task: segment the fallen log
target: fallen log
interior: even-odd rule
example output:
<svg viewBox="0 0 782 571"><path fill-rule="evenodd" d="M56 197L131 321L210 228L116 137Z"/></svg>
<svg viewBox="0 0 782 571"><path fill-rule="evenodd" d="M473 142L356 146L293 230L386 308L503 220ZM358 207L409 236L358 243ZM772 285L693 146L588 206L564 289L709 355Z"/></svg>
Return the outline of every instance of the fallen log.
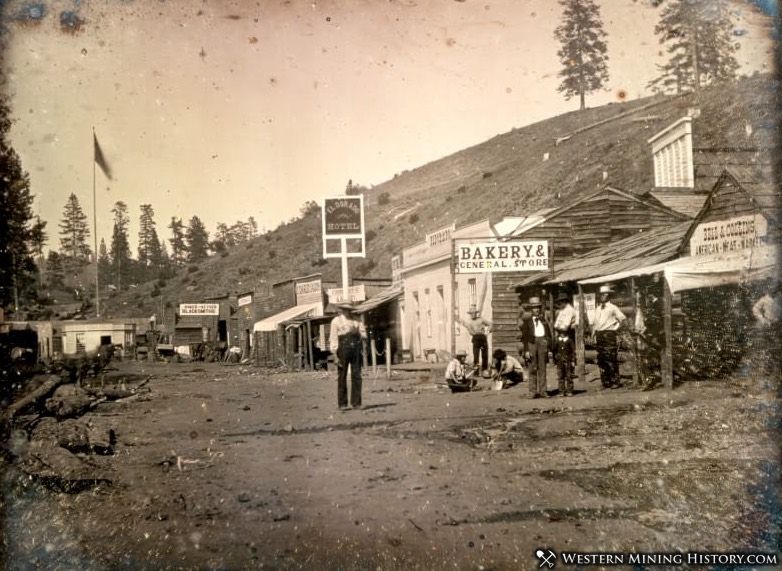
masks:
<svg viewBox="0 0 782 571"><path fill-rule="evenodd" d="M78 457L55 443L42 441L32 441L25 454L16 464L20 470L52 489L60 492L75 493L92 488L100 484L111 484L111 479L106 471L93 463Z"/></svg>
<svg viewBox="0 0 782 571"><path fill-rule="evenodd" d="M38 422L31 434L31 442L38 442L42 441L53 442L73 453L92 453L104 455L113 454L113 449L116 442L115 430L95 426L92 422L81 419L69 419L59 422L49 417Z"/></svg>
<svg viewBox="0 0 782 571"><path fill-rule="evenodd" d="M91 408L93 401L85 390L72 385L66 385L57 388L52 396L45 403L45 408L59 419L79 416Z"/></svg>
<svg viewBox="0 0 782 571"><path fill-rule="evenodd" d="M58 375L42 375L36 377L45 377L42 383L35 389L9 406L4 413L4 421L9 422L13 419L14 415L26 407L47 396L65 381ZM37 378L34 376L33 381Z"/></svg>

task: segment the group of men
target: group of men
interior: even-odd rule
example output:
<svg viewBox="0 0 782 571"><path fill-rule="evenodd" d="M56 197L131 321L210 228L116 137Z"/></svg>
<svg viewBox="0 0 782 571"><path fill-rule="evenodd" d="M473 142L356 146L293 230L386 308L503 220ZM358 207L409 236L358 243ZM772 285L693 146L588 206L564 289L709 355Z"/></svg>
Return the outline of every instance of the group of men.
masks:
<svg viewBox="0 0 782 571"><path fill-rule="evenodd" d="M519 354L526 366L500 348L492 353L495 378L507 386L522 382L527 374L529 378L529 394L531 398L547 397L546 365L549 357L556 355L559 383L559 396L573 396L573 366L576 314L567 294L562 293L556 298L557 312L552 326L542 313L542 304L539 297L531 297L519 320L520 342ZM352 304L337 304L339 314L332 320L330 330L330 347L338 369L338 405L341 410L348 410L348 401L353 409L362 408L361 389L362 348L367 336L364 324L354 316ZM617 306L610 302L611 290L609 286L600 286L600 301L595 310L591 326L597 349L602 384L606 389L619 387L618 347L617 332L626 317ZM447 367L444 377L453 391L468 391L476 385L478 375L489 376L488 337L493 324L482 316L474 306L469 312L470 319L462 322L471 335L474 369L469 369L465 364L467 351L458 351ZM348 399L347 372L351 369L350 399Z"/></svg>
<svg viewBox="0 0 782 571"><path fill-rule="evenodd" d="M493 352L494 377L502 381L505 387L522 381L527 373L529 377L529 394L531 398L544 398L548 396L546 374L546 363L553 357L557 366L560 396L573 396L576 312L567 293L560 293L556 299L557 311L552 325L542 312L542 303L539 297L531 297L519 319L520 340L519 355L524 361L526 368L514 357L499 348ZM620 384L618 357L618 332L625 318L620 309L610 301L612 290L610 286L602 285L599 291L600 300L596 306L590 326L597 353L597 362L600 370L601 382L604 388L618 388ZM470 371L465 365L467 351L458 351L446 370L446 379L453 390L470 390L476 383L479 370L485 377L488 373L487 355L488 351L487 335L491 330L492 323L481 317L477 308L471 308L469 321L462 321L472 338L474 368Z"/></svg>

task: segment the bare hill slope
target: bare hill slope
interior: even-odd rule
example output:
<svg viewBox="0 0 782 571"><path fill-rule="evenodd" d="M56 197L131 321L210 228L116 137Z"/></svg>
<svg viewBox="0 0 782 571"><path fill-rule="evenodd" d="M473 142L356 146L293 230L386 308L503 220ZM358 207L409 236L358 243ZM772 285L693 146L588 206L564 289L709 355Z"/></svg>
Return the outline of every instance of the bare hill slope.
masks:
<svg viewBox="0 0 782 571"><path fill-rule="evenodd" d="M422 239L425 233L454 222L459 225L485 218L526 215L541 208L560 206L606 183L640 195L653 186L652 158L648 138L695 107L701 111L695 122L695 147L733 147L774 146L778 136L776 117L778 84L768 76L753 76L729 85L716 86L703 90L700 95L660 96L569 113L500 134L482 143L398 175L366 192L367 259L350 261L352 276L389 277L391 256ZM212 256L198 267L183 268L177 276L162 283L151 282L109 299L107 315L148 315L166 305L227 293L253 291L261 282L269 283L322 271L326 279L339 279L339 261L321 259L321 223L319 210L311 210L300 218L219 256Z"/></svg>

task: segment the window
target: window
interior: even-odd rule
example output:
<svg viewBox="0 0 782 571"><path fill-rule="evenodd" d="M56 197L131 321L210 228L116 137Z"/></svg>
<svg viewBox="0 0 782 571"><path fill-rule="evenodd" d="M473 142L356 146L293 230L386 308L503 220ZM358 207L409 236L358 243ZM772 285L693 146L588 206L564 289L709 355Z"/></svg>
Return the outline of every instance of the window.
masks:
<svg viewBox="0 0 782 571"><path fill-rule="evenodd" d="M477 296L476 279L471 277L468 281L469 295L469 301L470 307L477 307Z"/></svg>
<svg viewBox="0 0 782 571"><path fill-rule="evenodd" d="M85 353L85 333L76 333L75 337L76 345L76 354Z"/></svg>
<svg viewBox="0 0 782 571"><path fill-rule="evenodd" d="M430 294L430 290L428 288L424 290L425 300L426 321L427 329L427 336L430 337L432 336L432 311Z"/></svg>
<svg viewBox="0 0 782 571"><path fill-rule="evenodd" d="M458 281L453 282L453 294L454 312L455 320L454 318L455 333L457 336L460 335L460 323L458 319L461 315L460 311L459 294Z"/></svg>

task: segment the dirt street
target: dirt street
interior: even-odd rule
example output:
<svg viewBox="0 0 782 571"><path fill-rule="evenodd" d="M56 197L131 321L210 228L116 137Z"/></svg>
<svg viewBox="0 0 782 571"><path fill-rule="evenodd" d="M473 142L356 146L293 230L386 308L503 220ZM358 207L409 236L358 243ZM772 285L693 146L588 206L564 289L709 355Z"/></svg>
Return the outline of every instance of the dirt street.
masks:
<svg viewBox="0 0 782 571"><path fill-rule="evenodd" d="M125 362L111 375L152 375L149 394L128 402L99 404L88 416L117 430L115 455L88 457L101 477L81 492L59 493L11 468L4 475L6 553L9 569L537 569L536 549L607 551L775 551L781 511L776 486L778 479L779 399L759 381L742 377L729 382L691 383L672 391L598 390L599 381L576 385L576 397L528 400L526 384L503 391L491 391L487 380L476 393L453 394L421 372L398 373L390 380L365 372L364 410L337 411L335 372L269 374L252 367Z"/></svg>

